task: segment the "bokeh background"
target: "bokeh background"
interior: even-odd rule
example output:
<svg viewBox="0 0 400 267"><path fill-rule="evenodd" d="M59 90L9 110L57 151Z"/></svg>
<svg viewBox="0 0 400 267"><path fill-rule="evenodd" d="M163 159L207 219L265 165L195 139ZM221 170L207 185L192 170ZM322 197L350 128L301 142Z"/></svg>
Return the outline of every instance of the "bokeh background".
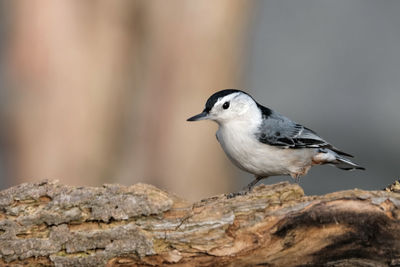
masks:
<svg viewBox="0 0 400 267"><path fill-rule="evenodd" d="M259 1L227 0L215 1L173 0L169 1L125 0L116 1L46 0L0 1L0 187L4 188L18 183L48 178L75 185L100 185L104 183L132 184L139 182L150 183L192 200L239 189L253 179L251 175L240 171L229 162L215 138L216 124L209 122L187 123L186 118L201 111L209 95L223 88L240 88L250 93L261 103L314 130L336 146L356 156L355 161L365 167L367 171L345 172L329 166L316 166L300 183L307 194L319 194L352 188L381 189L400 176L400 1L350 0L275 0ZM271 183L290 179L286 177L273 177L264 182Z"/></svg>

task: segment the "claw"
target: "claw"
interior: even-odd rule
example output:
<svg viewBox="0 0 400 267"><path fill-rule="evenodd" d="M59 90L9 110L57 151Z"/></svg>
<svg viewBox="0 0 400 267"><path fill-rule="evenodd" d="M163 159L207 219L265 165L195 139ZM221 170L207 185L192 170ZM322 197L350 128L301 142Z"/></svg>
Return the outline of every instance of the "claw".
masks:
<svg viewBox="0 0 400 267"><path fill-rule="evenodd" d="M248 194L249 192L248 190L244 190L242 191L241 191L230 193L226 195L227 199L235 198L237 196L242 196Z"/></svg>
<svg viewBox="0 0 400 267"><path fill-rule="evenodd" d="M250 183L240 191L231 193L226 195L227 197L227 199L233 198L240 195L244 195L248 194L259 181L268 177L262 177L256 176L256 178Z"/></svg>

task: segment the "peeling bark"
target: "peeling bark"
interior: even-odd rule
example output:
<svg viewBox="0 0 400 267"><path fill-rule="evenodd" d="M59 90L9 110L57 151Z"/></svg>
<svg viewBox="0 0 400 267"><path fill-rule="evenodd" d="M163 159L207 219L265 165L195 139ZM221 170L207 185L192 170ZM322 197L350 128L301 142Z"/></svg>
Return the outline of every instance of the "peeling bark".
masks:
<svg viewBox="0 0 400 267"><path fill-rule="evenodd" d="M229 199L221 195L192 204L173 195L149 185L139 184L127 187L118 185L105 185L101 187L75 187L62 185L51 181L38 183L26 183L0 192L0 265L81 266L158 266L162 265L181 266L394 266L400 265L400 194L390 190L382 191L368 191L356 190L337 192L321 196L305 196L300 186L296 184L282 183L268 186L262 185L255 188L250 194Z"/></svg>

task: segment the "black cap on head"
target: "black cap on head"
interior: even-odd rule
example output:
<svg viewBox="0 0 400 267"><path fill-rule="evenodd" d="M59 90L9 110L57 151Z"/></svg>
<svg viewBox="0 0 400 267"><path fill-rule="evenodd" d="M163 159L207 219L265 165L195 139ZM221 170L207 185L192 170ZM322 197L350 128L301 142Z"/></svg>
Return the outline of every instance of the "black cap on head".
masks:
<svg viewBox="0 0 400 267"><path fill-rule="evenodd" d="M217 92L210 96L207 101L204 109L203 112L187 119L187 121L195 121L207 119L209 117L209 113L210 111L218 100L220 98L228 95L233 93L237 93L240 92L245 94L248 95L247 93L237 89L226 89Z"/></svg>
<svg viewBox="0 0 400 267"><path fill-rule="evenodd" d="M246 94L248 94L240 90L236 89L226 89L217 92L210 96L206 103L204 111L208 113L212 108L214 105L218 100L220 98L233 93L240 92Z"/></svg>

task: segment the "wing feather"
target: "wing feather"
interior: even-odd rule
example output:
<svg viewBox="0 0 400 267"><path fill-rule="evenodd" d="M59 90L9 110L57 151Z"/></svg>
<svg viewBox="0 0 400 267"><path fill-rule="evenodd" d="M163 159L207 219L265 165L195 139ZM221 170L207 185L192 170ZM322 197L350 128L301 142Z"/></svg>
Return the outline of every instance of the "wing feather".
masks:
<svg viewBox="0 0 400 267"><path fill-rule="evenodd" d="M291 148L295 149L304 148L327 148L332 150L341 155L353 157L352 155L345 153L334 147L309 128L303 126L275 112L264 118L263 123L256 134L259 141L266 144L283 148Z"/></svg>

